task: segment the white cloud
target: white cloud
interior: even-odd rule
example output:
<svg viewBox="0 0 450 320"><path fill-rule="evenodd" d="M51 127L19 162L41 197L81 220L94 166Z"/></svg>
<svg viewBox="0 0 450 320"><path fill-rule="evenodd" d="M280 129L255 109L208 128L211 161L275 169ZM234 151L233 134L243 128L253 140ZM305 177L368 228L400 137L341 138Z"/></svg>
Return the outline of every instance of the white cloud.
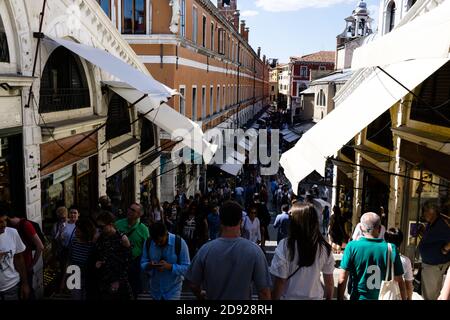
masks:
<svg viewBox="0 0 450 320"><path fill-rule="evenodd" d="M253 17L259 15L259 12L254 10L246 10L241 12L241 17L247 18L248 17Z"/></svg>
<svg viewBox="0 0 450 320"><path fill-rule="evenodd" d="M327 7L342 3L352 3L356 0L275 0L256 0L256 6L262 8L267 11L274 12L278 12L295 11L306 8L320 8Z"/></svg>

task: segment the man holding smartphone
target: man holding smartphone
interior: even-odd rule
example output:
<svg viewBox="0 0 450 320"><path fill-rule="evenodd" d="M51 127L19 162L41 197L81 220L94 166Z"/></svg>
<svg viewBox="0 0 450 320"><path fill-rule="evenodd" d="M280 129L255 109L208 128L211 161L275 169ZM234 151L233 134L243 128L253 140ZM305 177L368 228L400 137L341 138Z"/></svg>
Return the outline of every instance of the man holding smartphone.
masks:
<svg viewBox="0 0 450 320"><path fill-rule="evenodd" d="M166 227L162 222L158 222L150 226L150 237L144 246L141 261L141 265L142 269L150 274L150 291L154 300L179 300L181 295L182 285L185 274L190 264L189 251L186 242L180 237L168 232Z"/></svg>

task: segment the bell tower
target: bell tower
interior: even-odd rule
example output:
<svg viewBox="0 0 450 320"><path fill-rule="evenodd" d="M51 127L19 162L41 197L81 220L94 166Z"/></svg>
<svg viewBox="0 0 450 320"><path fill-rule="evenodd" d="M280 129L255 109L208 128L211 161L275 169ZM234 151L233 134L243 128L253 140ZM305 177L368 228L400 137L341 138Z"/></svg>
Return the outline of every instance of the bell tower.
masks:
<svg viewBox="0 0 450 320"><path fill-rule="evenodd" d="M226 18L226 20L230 22L235 28L237 31L239 28L239 24L240 14L238 9L237 11L237 0L218 0L217 3L217 7L222 15Z"/></svg>

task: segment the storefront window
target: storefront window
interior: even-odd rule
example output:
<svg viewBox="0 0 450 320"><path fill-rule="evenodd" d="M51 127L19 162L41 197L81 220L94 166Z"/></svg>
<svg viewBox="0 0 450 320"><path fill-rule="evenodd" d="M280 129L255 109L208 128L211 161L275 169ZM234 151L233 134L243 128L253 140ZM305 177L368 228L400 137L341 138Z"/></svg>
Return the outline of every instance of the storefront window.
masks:
<svg viewBox="0 0 450 320"><path fill-rule="evenodd" d="M411 176L414 180L410 180L409 196L407 200L408 211L405 216L406 222L406 230L403 231L409 236L405 237L405 244L411 256L418 258L417 246L420 243L421 237L417 231L421 228L425 228L425 224L421 221L422 209L423 204L428 201L436 201L437 204L442 205L446 203L450 200L450 182L447 180L427 170L413 170Z"/></svg>
<svg viewBox="0 0 450 320"><path fill-rule="evenodd" d="M113 214L117 217L124 217L127 211L128 206L135 202L134 192L135 188L134 183L134 165L130 165L130 166L117 173L111 177L107 179L107 194L110 198L112 202L112 208Z"/></svg>

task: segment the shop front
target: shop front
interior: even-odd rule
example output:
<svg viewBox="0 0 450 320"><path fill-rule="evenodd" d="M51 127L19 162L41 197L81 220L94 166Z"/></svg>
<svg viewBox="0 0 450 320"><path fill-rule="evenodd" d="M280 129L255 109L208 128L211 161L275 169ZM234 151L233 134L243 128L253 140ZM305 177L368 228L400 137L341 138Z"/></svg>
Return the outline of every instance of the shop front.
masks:
<svg viewBox="0 0 450 320"><path fill-rule="evenodd" d="M390 184L390 175L363 158L361 160L361 164L363 168L364 175L362 195L362 213L370 212L374 212L381 215L382 223L387 227L388 217L389 213L388 210L389 206Z"/></svg>
<svg viewBox="0 0 450 320"><path fill-rule="evenodd" d="M98 199L96 186L97 176L96 171L97 157L93 156L82 160L72 165L67 166L46 176L41 179L42 201L42 206L43 218L47 229L51 226L50 222L56 209L61 206L67 207L76 206L81 216L90 216L95 209L96 199Z"/></svg>
<svg viewBox="0 0 450 320"><path fill-rule="evenodd" d="M81 216L89 216L97 209L98 193L98 186L97 155L95 154L97 149L97 137L94 136L79 145L71 151L49 165L45 165L51 162L54 158L82 139L83 135L79 135L44 144L41 145L41 188L41 203L44 232L49 233L56 218L55 212L58 207L63 206L67 207L76 206L79 211Z"/></svg>
<svg viewBox="0 0 450 320"><path fill-rule="evenodd" d="M351 218L353 215L353 199L354 193L353 191L354 187L352 178L353 174L353 167L346 165L338 166L337 174L336 197L335 201L338 206L341 210L341 213L351 220Z"/></svg>
<svg viewBox="0 0 450 320"><path fill-rule="evenodd" d="M417 261L420 261L418 246L421 240L420 230L425 228L425 223L421 220L422 212L422 207L425 202L430 201L434 202L439 205L447 204L450 200L450 172L447 167L450 162L450 156L411 142L403 140L401 147L401 158L405 160L406 164L406 170L410 178L406 179L404 193L404 203L403 207L401 228L405 235L404 245L406 254ZM419 164L413 166L412 163Z"/></svg>

